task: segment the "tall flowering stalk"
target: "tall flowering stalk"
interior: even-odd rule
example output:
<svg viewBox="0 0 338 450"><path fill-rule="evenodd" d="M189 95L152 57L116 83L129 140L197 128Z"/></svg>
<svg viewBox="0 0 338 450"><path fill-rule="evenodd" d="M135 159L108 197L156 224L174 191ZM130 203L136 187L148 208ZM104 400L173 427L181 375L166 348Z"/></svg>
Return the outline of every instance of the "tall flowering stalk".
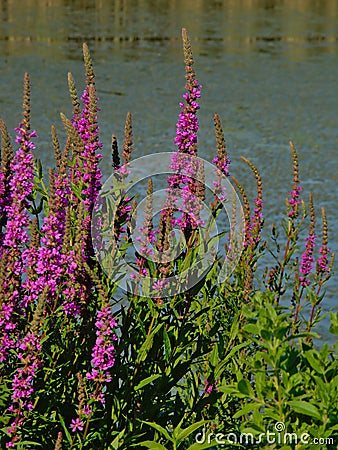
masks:
<svg viewBox="0 0 338 450"><path fill-rule="evenodd" d="M171 169L175 171L175 175L168 176L169 193L169 197L167 205L167 210L162 213L168 216L168 211L175 209L182 213L180 217L173 219L173 225L179 225L188 239L193 229L194 231L202 222L199 216L201 206L198 195L199 191L198 175L200 172L199 162L195 158L197 155L197 135L199 124L197 113L200 107L198 101L201 94L201 87L196 79L193 65L194 63L190 41L185 29L182 30L183 46L186 75L186 87L187 91L183 96L185 102L180 103L181 109L178 122L176 126L176 136L174 141L178 149L178 151L172 155Z"/></svg>
<svg viewBox="0 0 338 450"><path fill-rule="evenodd" d="M30 131L30 91L29 76L26 72L24 82L23 122L15 130L17 134L15 140L19 146L10 165L11 174L8 184L9 191L4 210L6 217L6 229L3 236L1 252L2 260L6 263L2 281L0 305L0 361L5 361L9 351L15 344L17 336L15 336L16 324L22 314L21 294L21 280L25 267L23 252L24 247L29 241L28 229L30 220L27 208L29 204L28 197L33 192L34 180L34 158L32 152L36 145L30 140L36 136L36 131Z"/></svg>
<svg viewBox="0 0 338 450"><path fill-rule="evenodd" d="M310 195L310 227L308 236L306 239L305 252L302 254L300 266L300 273L302 274L299 279L301 285L304 287L308 286L310 283L309 276L312 272L314 263L314 259L313 254L315 246L316 237L315 230L315 215L313 202L312 195Z"/></svg>
<svg viewBox="0 0 338 450"><path fill-rule="evenodd" d="M87 261L88 256L93 253L90 240L91 214L94 204L97 198L102 185L101 184L102 173L99 167L99 162L102 158L100 151L102 145L98 134L99 130L97 114L99 110L97 105L98 99L96 95L94 72L88 48L84 43L83 50L86 73L86 87L81 97L83 104L82 111L78 100L74 81L70 73L68 76L69 89L73 104L73 115L71 123L76 133L76 135L70 131L73 135L74 140L73 144L75 153L73 157L75 160L75 166L72 170L71 181L81 188L81 201L85 209L89 213L84 217L83 226L87 237L83 243L83 260Z"/></svg>
<svg viewBox="0 0 338 450"><path fill-rule="evenodd" d="M300 197L300 193L302 192L302 188L299 181L299 166L297 153L295 148L292 142L290 140L290 146L292 154L293 164L293 174L294 172L293 188L291 192L289 192L290 198L287 199L288 216L292 221L298 217L299 213Z"/></svg>
<svg viewBox="0 0 338 450"><path fill-rule="evenodd" d="M330 270L328 255L330 254L330 250L328 247L328 227L326 215L324 207L322 209L322 242L319 251L320 256L317 260L316 271L318 275L325 275L329 274Z"/></svg>
<svg viewBox="0 0 338 450"><path fill-rule="evenodd" d="M95 344L92 350L91 358L91 370L87 372L86 376L87 380L93 381L96 390L90 396L95 400L99 400L103 405L105 403L103 388L104 383L108 383L112 381L111 370L114 365L116 356L115 347L114 343L117 339L115 332L115 328L117 323L113 316L112 309L109 305L107 292L97 274L86 265L87 270L96 286L101 300L101 309L97 312L95 324L96 332L96 339Z"/></svg>
<svg viewBox="0 0 338 450"><path fill-rule="evenodd" d="M222 186L222 179L225 177L229 177L229 167L231 162L226 150L226 144L222 127L221 121L219 116L216 112L214 116L214 120L216 139L216 143L217 153L216 157L212 161L212 163L215 164L218 170L215 170L216 179L213 181L214 187L215 198L210 207L214 215L216 215L219 206L221 207L223 206L219 204L226 199L226 190L224 186Z"/></svg>
<svg viewBox="0 0 338 450"><path fill-rule="evenodd" d="M34 390L34 380L37 372L42 365L40 353L42 348L41 343L41 335L39 332L43 313L45 298L45 291L40 297L32 319L31 329L17 346L17 356L20 362L20 366L15 372L12 383L12 403L8 410L14 414L14 419L11 423L8 432L11 437L11 441L6 444L6 448L10 448L15 447L15 443L20 437L19 431L25 419L26 412L33 410L34 406L32 401Z"/></svg>
<svg viewBox="0 0 338 450"><path fill-rule="evenodd" d="M253 214L250 219L246 226L244 246L249 246L253 249L257 246L260 241L262 228L263 228L264 221L262 211L263 206L262 191L262 181L259 172L252 162L251 162L246 158L242 157L242 160L250 167L254 174L256 179L257 191L257 195L255 201L255 206Z"/></svg>
<svg viewBox="0 0 338 450"><path fill-rule="evenodd" d="M201 94L201 87L195 77L195 72L193 66L194 62L189 38L185 29L183 29L182 32L184 56L186 72L186 86L187 92L183 96L186 103L181 102L180 105L181 110L176 128L176 133L175 142L180 152L195 155L197 154L197 133L199 126L199 122L196 114L200 107L197 101Z"/></svg>
<svg viewBox="0 0 338 450"><path fill-rule="evenodd" d="M219 115L215 112L214 119L216 139L217 155L212 161L217 167L225 176L229 177L229 168L231 161L227 153L226 148L226 144L222 127L221 121Z"/></svg>
<svg viewBox="0 0 338 450"><path fill-rule="evenodd" d="M322 213L322 239L321 246L319 250L319 256L316 263L316 271L315 278L318 285L316 295L312 299L312 306L308 323L307 330L310 330L314 321L316 308L321 300L320 294L323 284L330 278L330 274L332 267L334 256L332 253L330 264L327 256L331 253L328 247L328 228L326 214L323 206L321 213ZM311 263L315 263L313 257Z"/></svg>
<svg viewBox="0 0 338 450"><path fill-rule="evenodd" d="M1 259L3 248L3 241L4 235L3 230L6 224L7 220L7 214L6 210L10 204L10 189L9 184L11 177L11 170L10 165L13 159L14 155L5 123L0 119L1 136L2 136L1 142L0 159L0 257Z"/></svg>
<svg viewBox="0 0 338 450"><path fill-rule="evenodd" d="M299 208L302 204L303 212L302 219L304 219L305 210L300 197L302 190L299 179L299 169L298 156L295 148L291 140L289 143L292 155L293 171L293 188L289 195L290 197L286 199L286 204L288 220L286 227L286 232L287 240L285 246L283 257L277 268L270 271L270 279L275 283L278 294L276 301L278 303L283 291L283 282L286 268L292 253L296 250L296 246L300 225L302 221L295 223L299 215ZM295 298L298 303L298 294L294 291Z"/></svg>

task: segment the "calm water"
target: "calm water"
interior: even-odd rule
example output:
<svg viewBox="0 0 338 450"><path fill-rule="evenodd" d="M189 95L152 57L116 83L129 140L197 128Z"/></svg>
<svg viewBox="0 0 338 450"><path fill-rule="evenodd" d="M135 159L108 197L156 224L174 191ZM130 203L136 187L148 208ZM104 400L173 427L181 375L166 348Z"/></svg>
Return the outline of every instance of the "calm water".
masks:
<svg viewBox="0 0 338 450"><path fill-rule="evenodd" d="M154 152L173 150L173 139L178 112L178 103L184 90L184 70L181 47L181 27L187 27L192 42L198 79L203 86L201 103L199 152L201 157L211 160L214 154L213 113L217 111L221 115L232 161L232 172L251 191L253 184L251 175L240 160L240 154L248 157L260 168L265 186L265 199L267 222L273 221L281 208L292 183L291 165L288 141L293 140L299 153L301 164L301 178L305 196L313 192L319 217L321 204L326 207L330 228L330 249L338 251L337 222L337 119L337 44L338 4L336 0L256 0L172 0L69 1L53 0L0 0L0 114L11 130L20 121L22 82L24 71L31 73L32 89L32 126L38 130L40 141L39 153L45 165L53 165L50 138L50 126L53 122L63 135L59 112L72 114L67 92L67 72L72 71L80 91L83 87L82 42L87 42L91 50L97 77L97 86L102 108L100 119L106 161L102 170L109 175L110 133L115 133L122 142L125 116L128 110L133 113L135 148L135 157ZM338 285L336 275L328 287L325 308L337 307Z"/></svg>

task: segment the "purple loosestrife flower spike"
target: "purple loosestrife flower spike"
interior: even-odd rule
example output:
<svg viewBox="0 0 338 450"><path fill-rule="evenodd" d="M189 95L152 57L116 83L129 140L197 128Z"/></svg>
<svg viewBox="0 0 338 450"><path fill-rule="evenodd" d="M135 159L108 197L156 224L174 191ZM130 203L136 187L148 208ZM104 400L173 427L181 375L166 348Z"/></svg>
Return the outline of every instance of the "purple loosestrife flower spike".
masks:
<svg viewBox="0 0 338 450"><path fill-rule="evenodd" d="M39 332L43 318L46 293L46 289L39 299L35 310L30 331L17 345L18 353L17 355L20 361L20 364L13 377L12 384L12 403L8 410L14 414L14 419L7 431L11 437L11 443L14 443L18 437L18 432L23 423L28 412L33 409L32 397L34 392L34 380L37 372L42 365L40 357L41 345L41 336Z"/></svg>
<svg viewBox="0 0 338 450"><path fill-rule="evenodd" d="M86 375L87 380L92 380L96 385L95 391L91 396L93 399L101 401L102 405L105 402L104 395L102 391L102 384L112 382L110 371L114 364L116 356L114 343L117 339L115 332L115 328L117 323L113 316L112 309L108 303L106 290L102 283L101 279L97 275L95 271L93 270L86 264L85 266L88 274L90 275L97 289L102 300L101 309L97 313L95 325L96 329L96 341L92 351L92 358L91 362L92 368Z"/></svg>
<svg viewBox="0 0 338 450"><path fill-rule="evenodd" d="M312 272L314 260L313 255L315 244L316 237L315 230L315 215L313 203L312 194L310 194L310 225L309 234L307 238L306 237L305 251L302 256L301 260L300 269L300 273L303 274L299 278L301 285L304 287L309 285L311 281L307 278Z"/></svg>
<svg viewBox="0 0 338 450"><path fill-rule="evenodd" d="M103 147L98 134L99 130L97 114L99 109L97 106L98 99L96 93L94 79L94 73L87 45L83 44L83 50L86 73L86 87L81 98L84 107L81 112L74 84L70 75L69 78L69 84L73 105L73 117L70 125L63 115L62 118L69 137L72 141L76 151L74 156L75 160L75 166L72 170L71 181L81 189L81 202L86 212L83 216L82 224L83 232L82 247L83 261L87 261L89 257L93 255L92 241L90 236L91 222L91 213L101 188L101 182L102 174L98 164L102 157L99 151ZM73 194L72 199L78 202Z"/></svg>
<svg viewBox="0 0 338 450"><path fill-rule="evenodd" d="M63 436L61 431L60 433L59 431L57 440L55 444L54 450L62 450L62 444Z"/></svg>
<svg viewBox="0 0 338 450"><path fill-rule="evenodd" d="M300 203L299 197L302 189L299 183L299 171L298 156L295 148L292 142L290 140L290 146L292 154L293 162L293 171L294 175L293 182L293 188L291 192L289 192L290 197L291 198L287 199L288 216L292 221L298 217L298 211Z"/></svg>
<svg viewBox="0 0 338 450"><path fill-rule="evenodd" d="M220 118L218 114L215 112L214 119L216 137L217 155L212 161L223 174L228 177L229 173L230 160L226 151L226 144Z"/></svg>
<svg viewBox="0 0 338 450"><path fill-rule="evenodd" d="M124 139L124 140L122 156L124 160L124 164L127 165L130 160L133 147L133 145L132 138L133 140L132 131L132 117L130 112L127 113L125 128Z"/></svg>
<svg viewBox="0 0 338 450"><path fill-rule="evenodd" d="M183 96L185 102L180 102L180 110L179 118L176 128L176 136L174 141L177 147L177 151L172 155L170 168L175 171L175 175L168 176L168 199L165 209L171 209L181 212L181 216L177 218L173 217L173 225L179 225L188 240L192 231L198 227L202 222L200 219L201 201L202 195L198 180L198 176L202 173L199 161L195 158L197 154L197 133L199 125L197 117L197 112L200 107L197 101L200 96L201 87L195 78L195 74L193 66L193 59L190 42L185 29L182 32L184 56L186 73L186 87L187 91ZM165 211L162 212L166 215Z"/></svg>
<svg viewBox="0 0 338 450"><path fill-rule="evenodd" d="M317 261L317 273L328 274L330 271L328 257L330 251L328 247L328 228L326 215L324 207L322 209L322 243L320 248L319 251L320 256Z"/></svg>
<svg viewBox="0 0 338 450"><path fill-rule="evenodd" d="M10 165L13 160L14 155L5 123L0 119L1 135L0 167L0 258L2 257L2 253L3 249L2 246L4 235L3 230L6 224L7 220L7 215L6 210L9 206L11 200L10 189L9 183L12 175L11 172Z"/></svg>
<svg viewBox="0 0 338 450"><path fill-rule="evenodd" d="M197 101L200 96L201 87L195 78L195 74L193 66L194 63L189 39L185 29L182 30L183 45L186 73L186 88L188 92L182 96L187 104L180 103L181 111L179 116L179 120L176 126L176 135L175 142L180 152L187 153L194 156L197 152L197 134L199 123L196 114L200 107Z"/></svg>
<svg viewBox="0 0 338 450"><path fill-rule="evenodd" d="M112 145L111 143L112 151L112 167L116 170L120 168L121 163L119 155L117 139L115 135L113 133L112 138Z"/></svg>
<svg viewBox="0 0 338 450"><path fill-rule="evenodd" d="M15 130L17 134L15 141L20 145L11 163L10 162L11 177L9 181L9 200L5 210L7 216L6 231L3 237L1 259L6 261L6 269L2 289L4 296L0 311L0 361L6 360L8 352L14 345L17 339L14 313L18 313L18 318L22 313L22 305L20 301L21 280L25 265L24 257L22 250L29 240L28 227L30 220L27 209L29 205L27 198L32 192L34 183L34 159L32 151L36 148L31 139L37 136L35 131L30 132L29 115L29 76L25 73L24 88L24 105L23 122Z"/></svg>
<svg viewBox="0 0 338 450"><path fill-rule="evenodd" d="M246 240L245 245L250 244L253 248L259 243L260 239L261 232L263 225L264 221L262 213L263 206L262 195L262 181L259 173L257 169L252 162L251 162L246 158L242 156L242 160L250 167L254 174L256 179L257 191L257 195L255 201L255 205L254 212L251 218L245 234L246 236Z"/></svg>
<svg viewBox="0 0 338 450"><path fill-rule="evenodd" d="M48 204L49 214L45 216L41 231L42 235L41 240L41 244L38 248L33 246L25 252L26 259L29 266L35 269L29 272L24 284L26 292L23 299L25 305L31 302L36 301L39 295L46 289L48 293L47 304L53 304L60 290L61 281L66 273L69 285L62 291L67 305L73 301L73 296L71 296L67 289L70 284L74 284L75 280L76 263L74 261L74 256L71 250L64 254L63 249L63 242L65 233L66 219L66 213L69 202L69 197L70 191L66 174L61 168L57 174L50 170L50 194ZM78 306L76 310L72 310L74 314L79 313Z"/></svg>

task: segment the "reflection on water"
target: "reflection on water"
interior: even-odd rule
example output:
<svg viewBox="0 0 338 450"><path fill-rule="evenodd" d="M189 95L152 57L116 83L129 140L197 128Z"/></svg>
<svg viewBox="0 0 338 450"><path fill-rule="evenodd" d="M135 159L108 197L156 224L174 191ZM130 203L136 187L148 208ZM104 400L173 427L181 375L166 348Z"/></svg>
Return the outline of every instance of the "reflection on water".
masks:
<svg viewBox="0 0 338 450"><path fill-rule="evenodd" d="M269 43L274 42L297 43L299 46L290 46L290 52L299 47L305 52L311 43L325 47L327 52L335 52L335 45L329 45L337 41L336 31L338 4L335 0L318 1L304 0L275 1L271 0L229 0L225 1L209 0L185 0L137 1L133 0L101 1L72 1L61 0L39 1L26 1L23 15L21 0L2 0L0 14L2 26L0 38L2 42L2 54L11 54L19 49L29 51L32 43L50 45L54 43L64 44L70 41L114 42L118 47L127 42L148 41L176 41L179 23L189 24L189 31L196 41L215 42L219 47L228 46L233 50L246 51L246 47L259 47L261 42ZM58 51L69 50L69 46L61 45Z"/></svg>
<svg viewBox="0 0 338 450"><path fill-rule="evenodd" d="M122 140L125 115L130 109L134 118L135 157L159 151L171 151L180 98L184 84L180 31L183 26L187 28L192 41L198 77L203 86L200 116L200 156L212 160L215 145L212 126L212 115L216 110L222 118L227 137L233 172L250 190L254 183L243 171L239 155L247 156L261 169L266 195L265 205L270 214L268 222L272 222L282 206L291 182L291 168L288 141L293 139L300 153L302 181L305 195L313 191L316 205L325 205L331 227L331 250L338 251L338 243L334 233L338 222L337 201L337 34L338 2L333 0L98 0L1 0L0 5L0 115L12 130L20 118L23 71L30 71L32 82L32 121L40 136L40 149L45 164L52 165L49 125L54 122L62 135L59 111L71 114L71 107L67 94L66 72L71 69L80 88L83 84L81 45L84 40L89 44L94 60L102 112L101 128L106 164L103 168L108 176L109 170L110 137L113 132ZM329 287L328 298L332 308L338 293L336 280Z"/></svg>

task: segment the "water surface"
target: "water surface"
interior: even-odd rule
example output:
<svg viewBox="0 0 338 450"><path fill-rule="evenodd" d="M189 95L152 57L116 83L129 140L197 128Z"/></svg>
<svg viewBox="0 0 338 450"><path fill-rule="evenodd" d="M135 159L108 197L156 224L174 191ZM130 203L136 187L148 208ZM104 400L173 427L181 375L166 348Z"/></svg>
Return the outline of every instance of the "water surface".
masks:
<svg viewBox="0 0 338 450"><path fill-rule="evenodd" d="M135 148L135 157L159 151L172 151L179 102L184 91L184 68L182 60L181 27L187 27L192 42L198 79L203 86L201 103L199 155L211 161L215 153L215 147L212 120L214 112L218 112L222 118L232 163L232 172L245 186L249 192L253 192L254 180L240 159L240 154L250 158L260 169L264 181L267 223L274 221L284 204L286 195L292 184L292 169L288 141L292 139L300 155L301 179L305 198L313 191L319 220L320 206L325 206L329 221L331 250L338 251L337 222L337 88L337 29L338 3L334 0L313 1L309 0L230 0L226 1L206 0L128 0L74 1L60 0L38 1L2 0L0 7L0 115L12 130L20 119L23 73L29 71L32 84L32 125L39 133L39 154L45 165L54 165L50 141L50 125L54 122L63 137L59 111L71 116L71 106L67 92L67 72L72 71L80 91L84 87L81 47L87 41L93 57L101 106L100 121L105 160L102 171L108 176L111 132L116 134L122 143L125 116L128 110L133 114ZM325 309L337 306L338 284L335 276L328 287Z"/></svg>

